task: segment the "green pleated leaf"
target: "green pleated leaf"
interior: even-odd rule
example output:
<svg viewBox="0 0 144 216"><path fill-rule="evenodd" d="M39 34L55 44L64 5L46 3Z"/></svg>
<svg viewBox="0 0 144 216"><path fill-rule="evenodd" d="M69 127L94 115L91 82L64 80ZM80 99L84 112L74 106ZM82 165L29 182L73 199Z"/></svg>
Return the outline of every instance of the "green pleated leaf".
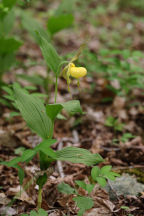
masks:
<svg viewBox="0 0 144 216"><path fill-rule="evenodd" d="M38 85L44 86L44 79L41 77L37 75L29 76L31 75L21 74L17 74L17 77L21 79L25 80L33 84Z"/></svg>
<svg viewBox="0 0 144 216"><path fill-rule="evenodd" d="M80 104L79 100L71 100L73 101L69 101L61 104L66 111L71 115L75 115L74 114L78 113L82 114L83 112L81 107Z"/></svg>
<svg viewBox="0 0 144 216"><path fill-rule="evenodd" d="M15 103L19 110L20 110L21 114L29 127L41 137L44 139L47 139L52 137L53 129L53 125L51 119L47 116L44 105L40 99L38 97L30 95L23 93L23 91L21 89L14 87Z"/></svg>
<svg viewBox="0 0 144 216"><path fill-rule="evenodd" d="M2 2L5 8L6 7L11 8L15 5L17 0L3 0Z"/></svg>
<svg viewBox="0 0 144 216"><path fill-rule="evenodd" d="M0 55L0 74L2 74L8 70L9 70L9 68L13 66L13 64L14 66L16 62L15 55L14 53L9 53Z"/></svg>
<svg viewBox="0 0 144 216"><path fill-rule="evenodd" d="M66 120L67 118L63 115L59 113L56 117L58 119L62 120Z"/></svg>
<svg viewBox="0 0 144 216"><path fill-rule="evenodd" d="M38 44L39 44L39 40L37 36L36 31L40 32L40 33L42 36L44 38L49 41L50 41L50 35L42 26L42 24L41 24L29 14L27 12L23 12L22 15L22 24L24 28L28 31Z"/></svg>
<svg viewBox="0 0 144 216"><path fill-rule="evenodd" d="M42 36L41 32L37 31L37 39L38 37L40 47L43 55L49 68L57 75L59 75L59 67L61 63L61 59L54 47L47 41L49 40L47 40Z"/></svg>
<svg viewBox="0 0 144 216"><path fill-rule="evenodd" d="M54 34L64 29L72 26L74 19L73 15L71 14L58 14L60 15L52 16L48 19L47 26L48 29L51 34Z"/></svg>
<svg viewBox="0 0 144 216"><path fill-rule="evenodd" d="M17 50L22 44L22 42L18 40L17 40L14 38L7 38L1 37L0 40L0 54L6 54L11 53Z"/></svg>
<svg viewBox="0 0 144 216"><path fill-rule="evenodd" d="M67 161L69 161L73 163L81 163L85 164L89 166L99 163L103 161L102 157L98 154L93 154L88 151L88 150L80 148L74 147L66 147L61 150L56 152L57 161L58 160Z"/></svg>
<svg viewBox="0 0 144 216"><path fill-rule="evenodd" d="M18 174L20 185L24 184L23 183L23 180L25 176L24 170L19 166L17 164L16 168L18 169Z"/></svg>
<svg viewBox="0 0 144 216"><path fill-rule="evenodd" d="M21 161L21 157L17 157L15 158L10 161L4 161L0 162L0 164L10 167L14 167L15 165Z"/></svg>
<svg viewBox="0 0 144 216"><path fill-rule="evenodd" d="M14 10L12 10L8 12L3 18L4 19L0 19L0 37L3 36L7 36L12 29L15 22L15 15Z"/></svg>
<svg viewBox="0 0 144 216"><path fill-rule="evenodd" d="M46 155L54 159L56 158L56 153L49 147L57 141L53 139L47 139L49 140L45 140L42 142L37 146L36 146L34 150L37 151L35 152L41 151Z"/></svg>
<svg viewBox="0 0 144 216"><path fill-rule="evenodd" d="M54 121L56 117L60 119L66 119L65 117L60 114L60 111L63 109L67 111L70 115L74 115L74 114L78 113L82 114L83 113L82 109L80 105L80 102L77 100L71 100L73 101L64 102L66 103L56 104L48 104L46 107L46 112L49 117L50 117L52 121Z"/></svg>
<svg viewBox="0 0 144 216"><path fill-rule="evenodd" d="M51 118L52 121L54 121L59 112L63 109L63 106L60 104L48 104L50 105L46 105L46 111L47 115Z"/></svg>
<svg viewBox="0 0 144 216"><path fill-rule="evenodd" d="M25 150L22 155L21 158L21 162L27 162L33 158L35 156L36 152L36 151L32 149L27 149L29 150Z"/></svg>

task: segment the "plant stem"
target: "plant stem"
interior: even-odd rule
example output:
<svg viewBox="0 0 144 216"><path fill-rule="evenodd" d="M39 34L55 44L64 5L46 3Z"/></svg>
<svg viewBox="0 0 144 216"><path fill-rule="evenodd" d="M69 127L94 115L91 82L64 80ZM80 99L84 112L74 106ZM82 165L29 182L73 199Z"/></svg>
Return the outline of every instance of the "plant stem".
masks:
<svg viewBox="0 0 144 216"><path fill-rule="evenodd" d="M58 77L56 76L55 91L55 104L56 102L57 97L58 85Z"/></svg>
<svg viewBox="0 0 144 216"><path fill-rule="evenodd" d="M56 103L57 96L58 88L58 76L59 78L61 68L63 64L68 63L70 63L68 61L65 61L61 62L62 63L58 66L58 70L56 76L55 89L55 102L53 103Z"/></svg>
<svg viewBox="0 0 144 216"><path fill-rule="evenodd" d="M47 94L47 101L46 101L48 104L49 100L49 96L50 98L49 92L50 94L49 88L50 90L49 86L50 82L48 81L50 80L49 77L49 68L47 68L47 76L45 80L45 90Z"/></svg>
<svg viewBox="0 0 144 216"><path fill-rule="evenodd" d="M39 188L38 195L38 199L37 208L40 209L41 208L42 200L42 188Z"/></svg>

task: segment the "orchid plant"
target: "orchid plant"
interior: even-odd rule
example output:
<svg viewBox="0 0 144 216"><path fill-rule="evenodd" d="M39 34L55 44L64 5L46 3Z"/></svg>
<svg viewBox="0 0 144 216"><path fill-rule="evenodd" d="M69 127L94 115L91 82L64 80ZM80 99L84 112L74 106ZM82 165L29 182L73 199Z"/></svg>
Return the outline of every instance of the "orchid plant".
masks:
<svg viewBox="0 0 144 216"><path fill-rule="evenodd" d="M83 67L76 67L73 62L78 58L81 52L83 45L80 48L77 53L71 61L63 61L56 51L54 47L37 31L37 35L43 55L49 68L53 71L56 77L55 90L55 103L45 105L43 101L36 96L24 91L18 85L14 84L13 87L13 93L14 99L13 104L20 112L30 129L43 139L35 148L31 149L24 150L21 156L15 158L10 161L5 162L4 160L1 164L18 169L18 173L20 185L23 185L23 181L25 174L24 170L22 168L24 163L28 163L37 155L39 159L40 172L34 176L35 182L39 188L37 202L37 208L40 209L42 202L42 195L43 187L54 170L54 162L58 160L61 161L68 161L74 163L80 163L84 164L88 166L92 166L104 161L102 157L98 154L93 154L89 151L85 149L81 148L73 147L65 147L61 150L53 151L52 145L57 142L53 137L54 124L55 120L64 108L69 114L73 114L78 113L83 114L80 104L79 100L74 100L62 103L56 103L57 95L58 83L58 79L62 73L66 79L68 84L68 89L70 82L70 76L71 76L79 80L79 78L86 76L87 70ZM104 170L103 173L97 168L94 169L97 169L95 178L99 183L102 178L105 182ZM81 198L85 202L88 198ZM67 65L62 70L62 66L65 64Z"/></svg>

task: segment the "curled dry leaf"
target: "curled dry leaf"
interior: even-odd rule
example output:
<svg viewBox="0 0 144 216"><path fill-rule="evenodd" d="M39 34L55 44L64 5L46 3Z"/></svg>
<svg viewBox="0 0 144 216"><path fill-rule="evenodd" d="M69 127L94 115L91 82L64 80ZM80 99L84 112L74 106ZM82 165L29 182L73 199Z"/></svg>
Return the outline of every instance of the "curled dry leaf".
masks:
<svg viewBox="0 0 144 216"><path fill-rule="evenodd" d="M15 195L15 198L20 200L23 201L24 201L30 204L35 205L35 201L28 195L26 191L24 191L23 187L22 189L22 186L20 190L20 186L18 186L14 188L10 188L8 192L10 196L11 195ZM21 190L21 194L20 192Z"/></svg>
<svg viewBox="0 0 144 216"><path fill-rule="evenodd" d="M10 202L10 198L9 200L4 193L0 193L0 204L5 205L6 205Z"/></svg>
<svg viewBox="0 0 144 216"><path fill-rule="evenodd" d="M0 146L7 147L12 149L17 147L18 145L17 141L14 136L13 136L11 132L3 130L0 130L0 138L1 136L0 141Z"/></svg>
<svg viewBox="0 0 144 216"><path fill-rule="evenodd" d="M93 208L85 213L84 216L93 216L97 215L99 216L103 216L108 215L106 216L110 216L114 215L112 213L114 209L115 205L110 201L108 199L104 199L97 197L94 200L94 208Z"/></svg>
<svg viewBox="0 0 144 216"><path fill-rule="evenodd" d="M18 214L17 213L15 209L10 207L3 207L1 208L0 209L0 215L7 215L10 216Z"/></svg>
<svg viewBox="0 0 144 216"><path fill-rule="evenodd" d="M126 99L127 98L116 96L114 99L113 103L113 107L119 110L119 109L123 109L125 107Z"/></svg>
<svg viewBox="0 0 144 216"><path fill-rule="evenodd" d="M105 119L104 117L104 113L103 112L99 110L100 111L95 111L89 107L88 107L87 111L88 115L88 119L89 118L94 121L97 122L104 123Z"/></svg>

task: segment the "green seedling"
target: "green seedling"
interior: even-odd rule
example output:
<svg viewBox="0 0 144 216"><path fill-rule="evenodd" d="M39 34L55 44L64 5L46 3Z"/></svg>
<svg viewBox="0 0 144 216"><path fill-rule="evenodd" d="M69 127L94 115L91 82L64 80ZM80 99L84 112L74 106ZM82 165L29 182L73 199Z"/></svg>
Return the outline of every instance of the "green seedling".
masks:
<svg viewBox="0 0 144 216"><path fill-rule="evenodd" d="M79 61L83 64L85 62L90 62L87 66L87 70L89 71L89 76L94 76L96 71L97 75L97 76L105 78L107 82L107 85L104 85L104 88L107 88L115 94L121 96L131 96L130 93L134 88L138 88L143 90L144 83L143 68L141 64L140 63L143 58L143 53L139 51L120 50L116 50L102 49L96 54L91 52L87 49L83 54L83 58ZM117 83L116 85L113 83Z"/></svg>
<svg viewBox="0 0 144 216"><path fill-rule="evenodd" d="M112 144L114 145L118 145L119 143L119 139L115 138L113 139L112 140Z"/></svg>
<svg viewBox="0 0 144 216"><path fill-rule="evenodd" d="M72 194L74 195L73 200L74 200L76 204L79 209L78 214L78 216L82 216L86 210L91 209L93 207L94 203L92 199L93 198L91 198L87 196L83 196L79 195L78 191L75 189L71 187L67 184L65 184L64 182L60 184L59 183L58 188L59 192L64 193L69 195ZM83 181L83 183L79 181L76 181L78 185L82 185L82 184L84 185L85 184ZM93 188L90 189L90 188L89 187L88 191L92 191Z"/></svg>
<svg viewBox="0 0 144 216"><path fill-rule="evenodd" d="M83 181L77 180L74 182L81 188L82 188L88 192L89 195L92 191L95 185L93 184L87 184Z"/></svg>
<svg viewBox="0 0 144 216"><path fill-rule="evenodd" d="M127 212L131 211L129 210L131 209L127 206L121 206L120 208ZM127 216L135 216L132 214L127 214Z"/></svg>
<svg viewBox="0 0 144 216"><path fill-rule="evenodd" d="M107 181L108 179L112 181L114 181L116 177L119 177L120 175L112 171L111 172L112 166L108 165L105 166L100 169L98 166L93 167L91 171L91 176L94 181L98 182L98 185L99 183L101 187L105 187L107 183Z"/></svg>
<svg viewBox="0 0 144 216"><path fill-rule="evenodd" d="M89 196L82 196L77 192L80 191L75 188L70 187L69 185L64 183L64 182L58 185L58 189L60 193L61 192L70 195L68 194L73 194L73 199L76 203L76 204L79 209L78 216L82 216L86 210L88 210L92 208L94 204L93 199L90 197L89 197L91 192L93 191L95 184L91 183L92 184L87 184L83 181L78 180L74 182L78 185L79 188L77 189L81 188L88 192L88 194ZM100 169L100 168L96 166L92 168L91 173L91 177L93 182L95 182L99 183L101 187L105 187L107 183L107 179L113 180L114 181L117 176L118 178L119 174L116 173L111 171L112 166L108 165L106 166L105 166Z"/></svg>
<svg viewBox="0 0 144 216"><path fill-rule="evenodd" d="M127 206L121 206L121 209L125 209L123 210L129 211L129 207Z"/></svg>
<svg viewBox="0 0 144 216"><path fill-rule="evenodd" d="M110 116L106 119L105 124L108 128L109 127L113 128L115 132L116 131L121 131L119 132L123 131L124 124L123 123L119 123L117 119L111 116Z"/></svg>
<svg viewBox="0 0 144 216"><path fill-rule="evenodd" d="M31 214L21 214L21 216L48 216L48 213L44 210L40 208L37 212L33 210L29 213Z"/></svg>
<svg viewBox="0 0 144 216"><path fill-rule="evenodd" d="M136 136L134 136L130 133L124 133L121 138L122 139L120 139L122 143L128 142L130 138L131 139L135 137Z"/></svg>
<svg viewBox="0 0 144 216"><path fill-rule="evenodd" d="M127 142L131 139L135 137L136 136L134 136L130 133L124 133L121 137L120 139L115 138L112 140L112 144L117 145L119 144L119 141L123 142L121 143L126 143Z"/></svg>

